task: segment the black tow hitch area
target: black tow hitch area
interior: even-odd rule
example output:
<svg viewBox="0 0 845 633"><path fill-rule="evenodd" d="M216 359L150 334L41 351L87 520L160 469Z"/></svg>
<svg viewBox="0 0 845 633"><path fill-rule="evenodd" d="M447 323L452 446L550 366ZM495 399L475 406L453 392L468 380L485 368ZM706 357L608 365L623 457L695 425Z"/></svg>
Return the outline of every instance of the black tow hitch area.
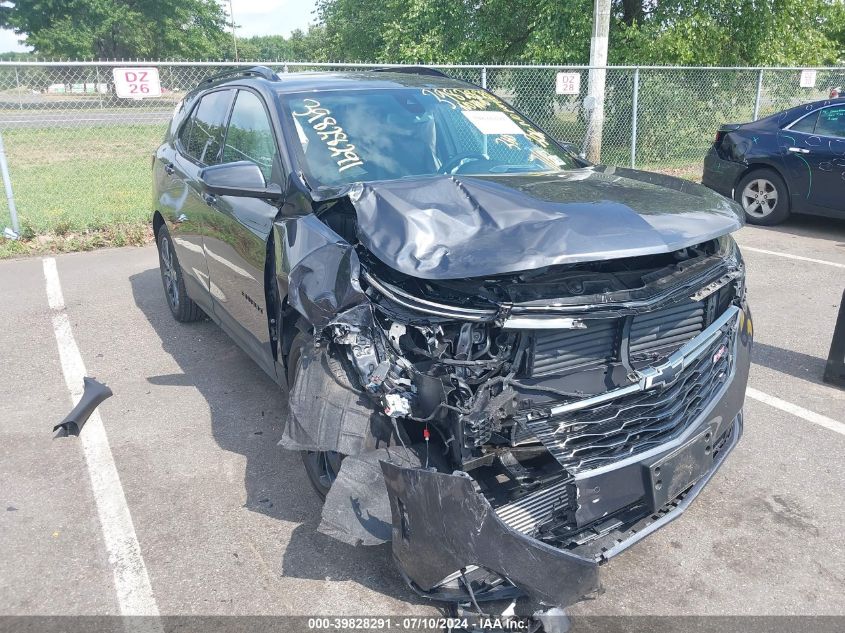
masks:
<svg viewBox="0 0 845 633"><path fill-rule="evenodd" d="M442 581L457 571L474 566L481 567L501 575L541 604L568 606L597 591L599 587L597 564L514 531L502 522L484 496L476 491L471 477L459 471L450 475L426 469L404 468L382 460L381 464L389 497L392 517L392 544L394 556L401 571L414 588L423 593L433 592Z"/></svg>

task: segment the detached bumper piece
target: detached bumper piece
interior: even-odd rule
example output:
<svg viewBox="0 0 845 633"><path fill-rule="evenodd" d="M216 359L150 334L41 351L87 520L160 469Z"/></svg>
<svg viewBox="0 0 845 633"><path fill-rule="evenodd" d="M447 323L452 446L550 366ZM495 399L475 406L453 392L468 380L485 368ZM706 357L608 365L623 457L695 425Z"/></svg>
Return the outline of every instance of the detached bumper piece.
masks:
<svg viewBox="0 0 845 633"><path fill-rule="evenodd" d="M79 435L82 428L96 408L105 400L113 395L112 390L107 386L90 377L84 377L84 391L79 401L70 413L59 423L53 427L53 433L60 430L69 435Z"/></svg>
<svg viewBox="0 0 845 633"><path fill-rule="evenodd" d="M401 570L416 590L426 593L434 591L443 580L457 570L478 566L502 575L515 585L524 589L538 601L549 604L570 604L598 589L598 571L596 565L569 552L555 548L511 529L499 517L484 497L475 491L473 480L466 474L449 475L422 469L407 469L382 461L382 467L390 499L393 527L392 539L394 556Z"/></svg>
<svg viewBox="0 0 845 633"><path fill-rule="evenodd" d="M437 599L439 586L458 571L478 567L494 574L542 604L566 607L582 599L599 588L598 569L601 564L679 516L706 485L742 436L742 410L752 342L751 320L744 309L733 307L659 365L641 369L639 382L590 398L549 406L521 420L562 465L561 477L503 504L466 473L457 471L450 475L419 468L407 468L381 462L390 501L394 558L413 589Z"/></svg>

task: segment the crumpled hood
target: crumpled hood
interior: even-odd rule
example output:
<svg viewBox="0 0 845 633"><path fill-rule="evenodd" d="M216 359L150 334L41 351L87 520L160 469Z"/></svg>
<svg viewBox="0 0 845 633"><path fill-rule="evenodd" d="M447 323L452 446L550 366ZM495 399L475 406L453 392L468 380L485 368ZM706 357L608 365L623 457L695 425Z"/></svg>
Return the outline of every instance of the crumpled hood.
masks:
<svg viewBox="0 0 845 633"><path fill-rule="evenodd" d="M450 279L496 275L556 265L670 252L732 232L743 226L742 211L736 204L702 186L673 177L627 169L599 166L550 174L474 176L434 176L357 184L347 192L357 214L359 238L365 247L383 263L407 275L427 279Z"/></svg>

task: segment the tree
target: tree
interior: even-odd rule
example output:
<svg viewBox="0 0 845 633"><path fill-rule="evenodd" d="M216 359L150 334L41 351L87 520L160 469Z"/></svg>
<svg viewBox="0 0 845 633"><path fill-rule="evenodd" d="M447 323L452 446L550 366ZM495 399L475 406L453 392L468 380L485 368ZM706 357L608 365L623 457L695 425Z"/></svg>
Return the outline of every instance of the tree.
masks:
<svg viewBox="0 0 845 633"><path fill-rule="evenodd" d="M257 36L238 39L239 57L244 60L281 61L324 61L324 40L322 28L311 26L307 33L298 28L292 32L288 38L279 35Z"/></svg>
<svg viewBox="0 0 845 633"><path fill-rule="evenodd" d="M463 0L385 0L376 4L359 0L318 0L317 15L325 30L325 46L329 58L345 61L418 62L464 62L481 60L489 62L518 60L536 25L537 8L534 4L512 0L490 0L474 3Z"/></svg>
<svg viewBox="0 0 845 633"><path fill-rule="evenodd" d="M13 0L0 5L0 27L13 29L16 34L26 36L27 43L41 56L80 58L217 58L226 47L226 15L221 5L214 0Z"/></svg>
<svg viewBox="0 0 845 633"><path fill-rule="evenodd" d="M624 19L617 23L616 38L611 37L611 58L618 63L713 65L818 65L835 63L843 57L845 41L842 36L845 23L842 0L662 0L662 2L642 2L639 17L629 22Z"/></svg>
<svg viewBox="0 0 845 633"><path fill-rule="evenodd" d="M589 59L590 22L593 0L473 0L385 0L375 3L362 0L318 0L317 13L325 34L326 56L339 61L422 62L524 62L585 65ZM810 65L834 63L845 57L845 9L841 0L614 0L610 39L610 62L615 64L784 65Z"/></svg>

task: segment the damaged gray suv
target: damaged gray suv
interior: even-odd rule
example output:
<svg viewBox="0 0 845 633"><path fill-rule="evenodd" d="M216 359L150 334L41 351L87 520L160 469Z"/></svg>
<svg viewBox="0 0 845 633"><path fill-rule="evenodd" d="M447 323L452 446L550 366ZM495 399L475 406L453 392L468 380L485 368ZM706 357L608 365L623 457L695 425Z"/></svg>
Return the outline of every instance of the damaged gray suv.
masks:
<svg viewBox="0 0 845 633"><path fill-rule="evenodd" d="M741 208L700 185L665 176L586 163L490 92L424 68L364 72L282 74L258 67L211 78L184 98L154 159L154 226L167 302L176 320L190 321L207 315L222 327L290 395L283 447L301 452L306 472L324 503L320 530L352 545L391 543L395 561L408 584L423 596L459 603L523 596L543 605L566 606L597 590L599 566L680 515L712 477L739 440L752 337L743 261L731 234L743 225Z"/></svg>

